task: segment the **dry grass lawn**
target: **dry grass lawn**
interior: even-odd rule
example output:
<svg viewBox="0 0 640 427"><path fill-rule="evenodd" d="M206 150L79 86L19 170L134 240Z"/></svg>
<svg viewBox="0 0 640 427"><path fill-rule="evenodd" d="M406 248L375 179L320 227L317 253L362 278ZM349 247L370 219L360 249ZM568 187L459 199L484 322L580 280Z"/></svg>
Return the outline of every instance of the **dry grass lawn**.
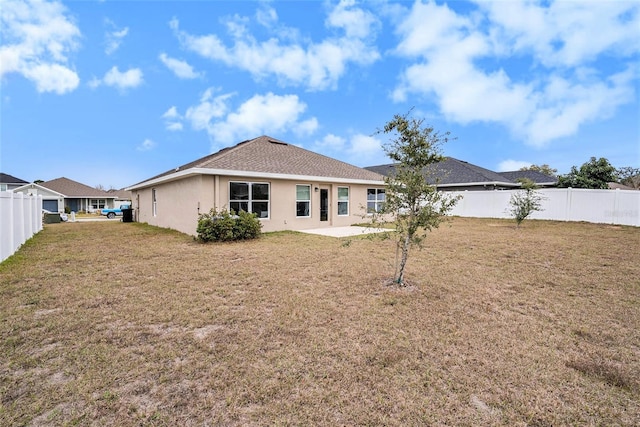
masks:
<svg viewBox="0 0 640 427"><path fill-rule="evenodd" d="M139 224L115 222L50 224L0 267L0 425L198 426L295 425L431 425L482 426L636 425L640 424L640 229L592 224L526 221L519 231L506 221L457 218L432 233L424 250L410 254L407 277L415 287L401 290L382 286L392 273L393 243L358 238L349 241L295 233L270 233L255 242L201 245L188 236Z"/></svg>

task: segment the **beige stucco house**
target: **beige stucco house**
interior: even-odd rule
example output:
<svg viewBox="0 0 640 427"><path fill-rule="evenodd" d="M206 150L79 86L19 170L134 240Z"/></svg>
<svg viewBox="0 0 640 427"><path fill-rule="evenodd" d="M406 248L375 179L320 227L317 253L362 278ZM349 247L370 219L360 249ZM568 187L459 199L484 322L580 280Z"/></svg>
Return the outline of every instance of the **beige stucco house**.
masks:
<svg viewBox="0 0 640 427"><path fill-rule="evenodd" d="M243 210L256 213L263 225L263 231L299 230L326 227L351 225L362 221L366 209L377 210L384 200L384 184L382 175L313 152L268 136L262 136L222 150L127 188L132 194L133 205L137 221L174 229L192 235L196 234L198 214L208 213L211 209Z"/></svg>

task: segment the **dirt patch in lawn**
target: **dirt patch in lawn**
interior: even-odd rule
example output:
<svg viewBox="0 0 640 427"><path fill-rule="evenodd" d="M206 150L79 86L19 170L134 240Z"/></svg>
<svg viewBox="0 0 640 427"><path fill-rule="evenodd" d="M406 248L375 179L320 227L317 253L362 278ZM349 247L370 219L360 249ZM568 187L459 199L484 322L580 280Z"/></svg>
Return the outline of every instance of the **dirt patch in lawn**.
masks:
<svg viewBox="0 0 640 427"><path fill-rule="evenodd" d="M636 253L640 243L640 229L528 220L519 230L506 221L457 218L430 234L424 250L411 252L406 275L413 288L403 291L383 285L393 273L393 243L354 237L348 243L334 238L296 233L273 233L251 242L201 245L182 234L143 225L115 222L50 224L0 268L0 425L396 425L636 425L640 417L640 268Z"/></svg>

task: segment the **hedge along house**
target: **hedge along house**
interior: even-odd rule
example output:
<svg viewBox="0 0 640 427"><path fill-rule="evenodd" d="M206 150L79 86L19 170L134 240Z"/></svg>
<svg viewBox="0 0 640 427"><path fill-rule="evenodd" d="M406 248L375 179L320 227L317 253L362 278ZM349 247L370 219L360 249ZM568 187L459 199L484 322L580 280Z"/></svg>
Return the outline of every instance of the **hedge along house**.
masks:
<svg viewBox="0 0 640 427"><path fill-rule="evenodd" d="M384 183L381 175L307 150L267 136L262 136L222 150L127 188L131 191L137 220L161 227L171 228L195 236L199 214L207 213L212 209L254 212L263 224L263 231L299 230L337 226L348 226L362 221L367 209L378 209L384 199Z"/></svg>

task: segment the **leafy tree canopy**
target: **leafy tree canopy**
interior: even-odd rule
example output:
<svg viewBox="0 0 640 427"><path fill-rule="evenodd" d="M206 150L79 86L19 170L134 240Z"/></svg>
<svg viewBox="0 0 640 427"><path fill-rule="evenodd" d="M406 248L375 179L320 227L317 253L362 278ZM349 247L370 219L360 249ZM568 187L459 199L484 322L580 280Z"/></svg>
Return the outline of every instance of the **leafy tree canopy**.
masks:
<svg viewBox="0 0 640 427"><path fill-rule="evenodd" d="M520 171L536 171L544 174L550 176L556 176L557 174L557 169L552 168L547 164L537 165L533 164L529 166L521 168Z"/></svg>
<svg viewBox="0 0 640 427"><path fill-rule="evenodd" d="M618 182L617 169L613 167L606 158L597 159L592 156L589 161L583 164L579 169L573 165L569 174L559 176L558 187L586 188L591 189L608 189L608 182Z"/></svg>

